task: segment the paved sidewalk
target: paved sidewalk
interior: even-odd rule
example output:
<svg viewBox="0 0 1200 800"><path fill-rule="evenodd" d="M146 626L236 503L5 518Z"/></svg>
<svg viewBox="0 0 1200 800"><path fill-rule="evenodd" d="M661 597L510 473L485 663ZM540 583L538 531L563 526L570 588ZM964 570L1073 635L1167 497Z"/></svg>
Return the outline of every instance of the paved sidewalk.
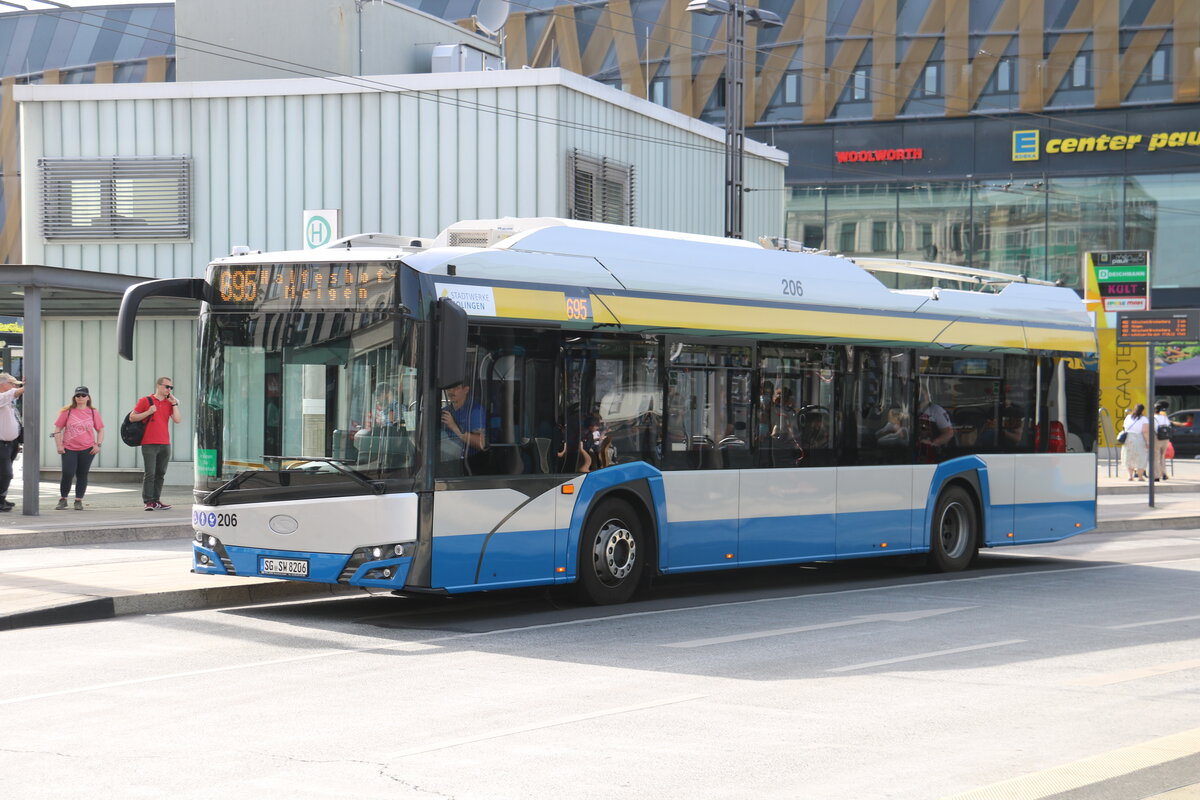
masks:
<svg viewBox="0 0 1200 800"><path fill-rule="evenodd" d="M145 512L140 501L140 484L107 480L89 487L83 512L53 510L58 498L57 483L43 482L39 517L0 513L0 630L141 613L157 613L362 592L361 589L265 578L236 578L192 574L191 565L190 487L171 487L164 491L164 501L174 506L170 511ZM1166 481L1156 483L1155 508L1148 507L1146 482L1128 482L1117 470L1111 477L1103 459L1098 468L1098 533L1154 529L1200 528L1200 460L1176 462Z"/></svg>

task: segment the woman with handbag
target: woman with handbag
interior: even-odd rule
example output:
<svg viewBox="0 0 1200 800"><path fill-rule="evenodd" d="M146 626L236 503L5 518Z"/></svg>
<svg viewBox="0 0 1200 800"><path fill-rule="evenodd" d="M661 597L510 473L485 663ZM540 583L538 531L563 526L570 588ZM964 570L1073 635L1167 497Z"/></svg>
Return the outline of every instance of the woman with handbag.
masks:
<svg viewBox="0 0 1200 800"><path fill-rule="evenodd" d="M54 424L55 430L53 437L62 460L62 477L60 485L60 498L55 510L65 510L68 506L67 498L74 480L75 486L74 510L80 511L84 509L83 498L87 488L89 470L94 458L100 451L103 439L104 422L93 405L87 386L79 386L75 390L72 402L63 407Z"/></svg>
<svg viewBox="0 0 1200 800"><path fill-rule="evenodd" d="M1122 456L1126 468L1129 474L1128 480L1145 480L1148 463L1150 436L1150 423L1145 414L1145 404L1138 404L1125 419L1123 429L1124 438Z"/></svg>

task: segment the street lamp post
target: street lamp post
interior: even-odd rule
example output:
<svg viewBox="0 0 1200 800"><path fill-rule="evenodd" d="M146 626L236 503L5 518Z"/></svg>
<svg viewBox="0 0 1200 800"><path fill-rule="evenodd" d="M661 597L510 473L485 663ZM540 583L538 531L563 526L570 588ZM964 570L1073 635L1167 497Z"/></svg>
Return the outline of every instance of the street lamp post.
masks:
<svg viewBox="0 0 1200 800"><path fill-rule="evenodd" d="M691 0L686 8L689 12L707 15L724 15L726 24L725 109L725 237L740 239L744 237L744 174L745 128L744 124L745 88L744 70L746 25L750 24L762 28L782 26L782 20L773 12L747 6L745 0Z"/></svg>

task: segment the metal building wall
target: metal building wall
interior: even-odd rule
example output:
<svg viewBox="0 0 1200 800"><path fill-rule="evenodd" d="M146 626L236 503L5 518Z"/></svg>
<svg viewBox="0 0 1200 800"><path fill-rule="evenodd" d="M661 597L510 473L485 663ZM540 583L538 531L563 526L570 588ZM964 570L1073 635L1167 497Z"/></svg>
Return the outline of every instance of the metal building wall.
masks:
<svg viewBox="0 0 1200 800"><path fill-rule="evenodd" d="M92 87L62 86L19 87L17 96L39 100L22 104L23 170L27 187L38 179L38 157L189 155L193 162L192 235L189 241L120 243L45 242L40 235L40 192L24 193L24 243L27 262L154 277L198 276L211 258L229 253L234 244L269 250L301 247L303 209L341 208L344 232L380 231L429 236L460 219L500 216L563 216L566 212L566 153L573 147L633 164L638 175L637 222L646 226L720 235L724 143L719 130L559 69L363 79L368 91L344 81L300 80ZM746 235L778 234L781 223L783 154L754 142L747 157L747 186L768 191L748 193ZM377 91L387 83L429 91Z"/></svg>
<svg viewBox="0 0 1200 800"><path fill-rule="evenodd" d="M48 319L43 321L43 364L34 379L41 381L43 429L50 432L61 408L70 403L75 386L86 385L105 426L104 444L93 469L141 471L140 450L122 444L119 434L120 422L140 397L153 393L157 377L166 376L176 380L176 393L183 409L182 422L173 426L169 483L190 485L195 401L196 324L189 320L146 319L138 322L135 341L136 362L127 362L115 354L116 326L115 319ZM42 468L58 469L60 460L51 441L43 445ZM131 505L140 504L140 495L131 495Z"/></svg>

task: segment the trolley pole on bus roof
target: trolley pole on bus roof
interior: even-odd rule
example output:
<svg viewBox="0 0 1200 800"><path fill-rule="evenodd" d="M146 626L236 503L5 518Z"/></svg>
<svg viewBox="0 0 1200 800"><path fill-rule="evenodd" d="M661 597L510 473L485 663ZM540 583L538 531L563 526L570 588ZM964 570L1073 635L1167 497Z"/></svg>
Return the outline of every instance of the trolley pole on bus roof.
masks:
<svg viewBox="0 0 1200 800"><path fill-rule="evenodd" d="M1200 341L1200 309L1117 312L1117 342L1123 344L1145 343L1147 350L1147 360L1148 372L1146 406L1150 416L1148 470L1148 506L1154 507L1155 466L1157 442L1157 429L1153 414L1155 384L1153 355L1155 346L1160 343Z"/></svg>

